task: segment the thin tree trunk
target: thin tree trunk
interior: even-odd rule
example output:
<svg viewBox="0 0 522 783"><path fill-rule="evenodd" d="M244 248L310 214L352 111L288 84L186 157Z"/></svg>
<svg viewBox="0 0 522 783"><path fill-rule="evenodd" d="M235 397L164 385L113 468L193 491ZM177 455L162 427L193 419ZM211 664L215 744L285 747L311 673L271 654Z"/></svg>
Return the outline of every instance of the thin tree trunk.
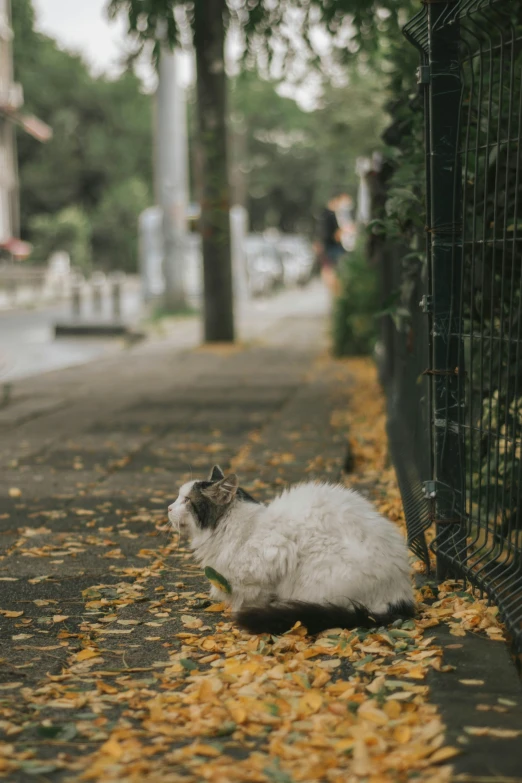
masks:
<svg viewBox="0 0 522 783"><path fill-rule="evenodd" d="M230 205L227 156L226 97L227 84L224 63L224 49L226 14L226 0L194 0L194 42L196 54L199 145L201 157L202 193L200 227L202 238L204 281L204 326L205 340L209 342L232 342L234 338L233 296L229 212Z"/></svg>

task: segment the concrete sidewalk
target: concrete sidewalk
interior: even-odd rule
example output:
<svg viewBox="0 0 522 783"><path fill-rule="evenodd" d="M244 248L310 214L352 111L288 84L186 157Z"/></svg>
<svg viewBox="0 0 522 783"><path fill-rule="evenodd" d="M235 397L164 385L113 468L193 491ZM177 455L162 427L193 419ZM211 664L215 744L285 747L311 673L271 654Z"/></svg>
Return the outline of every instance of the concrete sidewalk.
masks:
<svg viewBox="0 0 522 783"><path fill-rule="evenodd" d="M193 348L192 335L162 338L85 366L49 374L17 383L13 403L0 410L0 526L3 534L0 561L0 635L3 661L0 677L0 773L15 781L90 779L100 781L222 781L406 780L408 770L426 781L450 780L446 766L439 771L421 754L400 771L378 775L364 759L362 740L350 738L361 693L341 709L336 694L348 693L352 675L363 692L373 676L353 667L366 664L366 634L354 642L354 656L325 654L310 662L302 641L280 640L279 653L264 641L242 639L219 610L208 614L207 583L184 550L158 529L181 482L206 473L214 462L237 470L245 487L264 500L288 483L312 478L340 480L347 433L335 423L335 413L346 408L353 381L349 366L328 359L326 300L312 287L290 311L279 305L250 320L248 345ZM433 692L457 746L462 726L477 725L477 698L460 679L482 679L481 660L491 654L495 668L485 697L490 708L506 706L505 712L485 712L488 727L498 718L509 734L521 719L522 694L503 643L459 638L459 649L442 627L428 632L459 661L455 673L431 675ZM468 752L457 760L459 774L482 775L467 780L516 780L518 738L468 738ZM255 722L230 698L226 710L217 695L225 685L212 674L229 660L245 661L244 686L253 681L255 665L265 669L260 680L272 700ZM282 746L275 741L285 729L285 703L276 695L296 670L289 649L302 652L302 675L313 695L300 696L304 716ZM186 712L168 716L167 702L188 687ZM316 767L301 768L300 742L312 744ZM400 767L400 742L392 720L390 727L378 724L382 736L387 730ZM316 738L313 727L323 714L331 734ZM417 680L402 685L404 699L414 696ZM418 706L437 722L434 705ZM400 668L404 652L396 652L393 665ZM421 717L412 733L425 731ZM389 713L368 713L370 722ZM348 735L335 734L343 724Z"/></svg>

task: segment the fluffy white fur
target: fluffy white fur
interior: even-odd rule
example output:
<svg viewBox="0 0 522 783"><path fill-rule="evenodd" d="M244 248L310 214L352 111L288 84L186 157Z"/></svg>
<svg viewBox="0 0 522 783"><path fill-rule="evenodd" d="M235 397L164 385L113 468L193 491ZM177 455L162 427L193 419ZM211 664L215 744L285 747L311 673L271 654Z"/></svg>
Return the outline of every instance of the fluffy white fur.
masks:
<svg viewBox="0 0 522 783"><path fill-rule="evenodd" d="M169 518L172 525L188 533L196 559L204 566L210 566L227 578L232 588L231 596L212 587L212 598L229 602L235 611L245 606L263 606L275 601L301 601L324 605L329 604L350 608L356 603L377 614L384 614L390 606L402 602L413 603L407 548L397 527L379 514L368 501L355 491L339 486L322 483L305 483L289 488L267 505L244 502L234 495L215 529L201 528L190 506L189 494L198 482L190 482L181 487L178 499L169 508Z"/></svg>

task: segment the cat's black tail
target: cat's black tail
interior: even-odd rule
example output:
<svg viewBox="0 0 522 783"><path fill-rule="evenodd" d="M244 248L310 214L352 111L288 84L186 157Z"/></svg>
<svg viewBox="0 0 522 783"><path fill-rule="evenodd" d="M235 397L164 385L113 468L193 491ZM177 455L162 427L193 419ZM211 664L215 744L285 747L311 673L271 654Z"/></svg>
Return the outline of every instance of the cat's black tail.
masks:
<svg viewBox="0 0 522 783"><path fill-rule="evenodd" d="M263 606L243 607L235 616L236 623L243 629L254 634L269 633L277 636L290 630L299 620L311 636L331 628L372 628L388 625L398 619L412 618L415 612L413 603L404 600L389 606L386 614L372 614L364 606L355 604L350 608L330 604L324 605L299 601L273 603Z"/></svg>

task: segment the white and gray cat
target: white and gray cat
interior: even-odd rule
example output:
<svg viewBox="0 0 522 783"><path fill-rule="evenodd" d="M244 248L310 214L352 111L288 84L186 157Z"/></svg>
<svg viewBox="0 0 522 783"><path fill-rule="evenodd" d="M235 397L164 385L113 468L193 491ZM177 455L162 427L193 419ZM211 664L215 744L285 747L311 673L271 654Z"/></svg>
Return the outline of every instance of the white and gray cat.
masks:
<svg viewBox="0 0 522 783"><path fill-rule="evenodd" d="M207 481L191 481L183 485L175 502L169 506L169 522L181 533L187 532L196 559L225 577L231 587L230 594L212 586L211 598L229 602L239 626L253 633L284 633L299 620L311 635L330 628L376 627L414 615L414 604L406 544L396 526L380 515L368 501L356 492L338 485L310 482L291 487L266 505L259 503L240 487L236 474L226 475L215 465Z"/></svg>

